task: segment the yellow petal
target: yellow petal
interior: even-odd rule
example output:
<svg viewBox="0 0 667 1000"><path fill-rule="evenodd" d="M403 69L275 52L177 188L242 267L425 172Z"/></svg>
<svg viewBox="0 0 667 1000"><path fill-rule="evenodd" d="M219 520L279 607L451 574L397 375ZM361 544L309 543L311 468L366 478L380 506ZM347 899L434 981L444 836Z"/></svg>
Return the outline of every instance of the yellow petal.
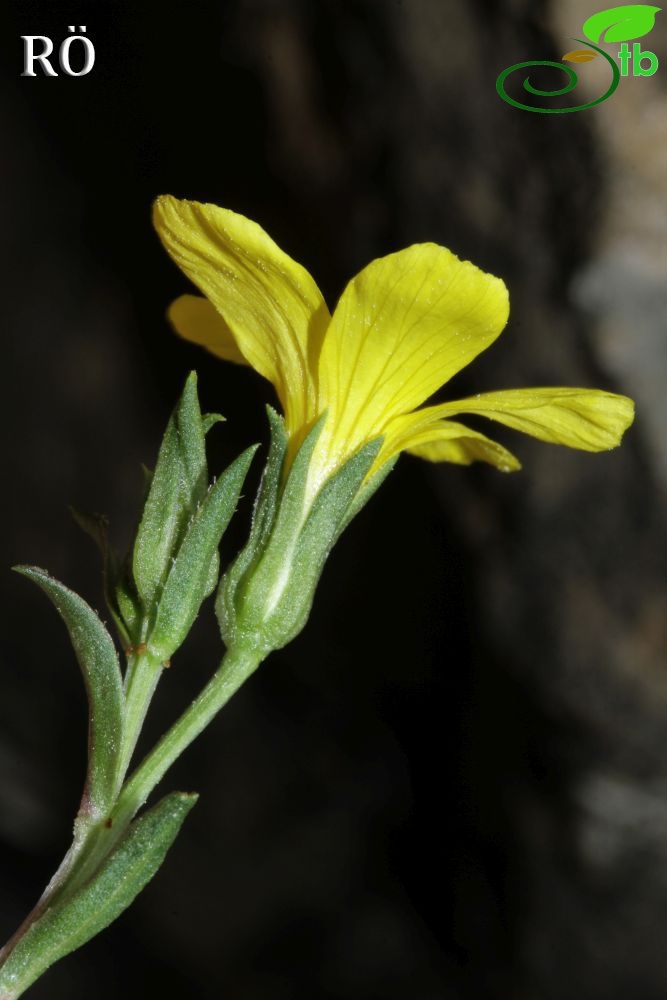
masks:
<svg viewBox="0 0 667 1000"><path fill-rule="evenodd" d="M154 224L164 246L177 264L208 298L230 328L241 352L250 365L274 384L286 415L288 430L300 428L314 416L315 391L311 359L316 358L330 316L318 287L308 272L280 249L259 225L236 213L216 206L162 196L154 204Z"/></svg>
<svg viewBox="0 0 667 1000"><path fill-rule="evenodd" d="M457 258L451 251L433 244L419 244L372 262L349 283L337 305L319 357L319 409L330 411L325 432L328 453L349 454L359 444L383 432L388 420L414 409L494 341L506 324L509 309L507 289L502 281Z"/></svg>
<svg viewBox="0 0 667 1000"><path fill-rule="evenodd" d="M181 337L206 349L221 359L239 364L248 365L247 361L240 351L232 332L226 322L206 298L187 294L181 296L172 303L168 311L168 317L176 331Z"/></svg>
<svg viewBox="0 0 667 1000"><path fill-rule="evenodd" d="M516 471L522 467L516 457L501 445L482 434L455 422L449 421L438 421L422 431L414 435L411 444L405 449L410 453L433 462L450 462L463 465L468 465L475 461L484 461L505 472Z"/></svg>
<svg viewBox="0 0 667 1000"><path fill-rule="evenodd" d="M432 415L444 417L460 413L477 414L492 419L544 441L589 451L607 450L618 445L624 432L633 423L634 405L630 398L605 391L575 388L538 388L510 390L484 394L430 408Z"/></svg>

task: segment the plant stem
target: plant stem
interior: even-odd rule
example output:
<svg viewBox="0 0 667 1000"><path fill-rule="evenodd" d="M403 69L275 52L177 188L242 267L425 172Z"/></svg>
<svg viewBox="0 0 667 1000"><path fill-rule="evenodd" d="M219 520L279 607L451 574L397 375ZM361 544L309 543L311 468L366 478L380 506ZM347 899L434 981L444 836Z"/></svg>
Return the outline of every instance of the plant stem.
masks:
<svg viewBox="0 0 667 1000"><path fill-rule="evenodd" d="M262 649L250 649L239 646L227 651L217 671L189 707L146 757L124 785L111 815L114 825L135 814L174 762L204 729L257 667L265 654Z"/></svg>
<svg viewBox="0 0 667 1000"><path fill-rule="evenodd" d="M107 820L92 832L87 849L80 853L65 886L68 896L89 879L122 838L134 816L174 762L204 729L261 662L262 652L237 647L227 651L218 669L198 696L150 752L124 785Z"/></svg>
<svg viewBox="0 0 667 1000"><path fill-rule="evenodd" d="M27 931L50 908L71 898L101 867L125 834L134 816L173 763L204 729L261 662L264 650L237 647L227 651L217 671L189 707L146 757L124 785L108 818L86 828L76 828L74 842L59 869L36 906L0 953L0 1000L15 1000L21 993L8 991L2 975L2 966L14 947ZM33 981L26 971L26 985ZM40 956L35 955L35 965L39 966Z"/></svg>
<svg viewBox="0 0 667 1000"><path fill-rule="evenodd" d="M122 745L119 753L117 787L119 791L125 777L154 692L162 672L162 666L146 653L135 652L129 657L125 685L125 714Z"/></svg>

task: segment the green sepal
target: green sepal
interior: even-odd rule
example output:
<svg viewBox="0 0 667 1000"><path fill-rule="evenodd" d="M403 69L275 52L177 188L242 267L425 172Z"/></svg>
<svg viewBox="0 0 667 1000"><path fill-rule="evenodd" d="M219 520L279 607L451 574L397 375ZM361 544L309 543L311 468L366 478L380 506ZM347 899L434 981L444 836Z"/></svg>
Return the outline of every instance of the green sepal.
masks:
<svg viewBox="0 0 667 1000"><path fill-rule="evenodd" d="M197 374L192 371L187 380L182 395L167 425L135 540L132 562L132 570L138 593L147 611L151 609L169 573L172 559L177 551L187 528L187 524L206 494L208 477L205 451L204 428L197 395Z"/></svg>
<svg viewBox="0 0 667 1000"><path fill-rule="evenodd" d="M88 767L85 787L79 815L86 821L93 821L106 814L115 800L117 777L117 763L123 728L124 700L121 673L117 653L110 635L98 616L82 598L40 568L17 566L15 570L36 583L49 597L65 623L84 678L89 704Z"/></svg>
<svg viewBox="0 0 667 1000"><path fill-rule="evenodd" d="M296 455L286 480L282 486L279 481L275 507L262 512L262 530L252 553L252 559L247 571L249 593L248 600L257 607L263 608L262 617L270 615L276 602L275 596L289 570L302 526L307 515L306 502L307 481L311 458L325 419L324 414L308 434Z"/></svg>
<svg viewBox="0 0 667 1000"><path fill-rule="evenodd" d="M382 446L382 438L378 437L367 444L356 453L326 482L317 496L299 537L295 561L307 563L319 553L325 558L341 531L344 524L348 523L348 515L362 487L363 482Z"/></svg>
<svg viewBox="0 0 667 1000"><path fill-rule="evenodd" d="M288 441L283 420L271 408L267 407L271 433L271 445L255 508L250 536L247 544L223 578L216 602L216 610L223 640L228 647L247 640L254 644L260 641L258 626L260 619L266 624L271 612L271 595L282 572L289 572L290 559L304 518L306 488L309 464L324 418L311 430L297 453L286 481L282 481ZM270 629L262 631L268 637Z"/></svg>
<svg viewBox="0 0 667 1000"><path fill-rule="evenodd" d="M253 510L250 533L248 541L227 571L220 586L216 600L216 612L224 641L229 647L238 639L234 601L238 585L253 564L259 559L271 533L277 510L279 489L288 442L283 419L272 407L266 406L270 426L271 438L267 460L261 479Z"/></svg>
<svg viewBox="0 0 667 1000"><path fill-rule="evenodd" d="M288 440L283 418L271 407L267 405L266 410L270 425L271 439L266 465L263 471L253 511L251 528L248 543L238 561L240 569L244 569L263 549L268 539L274 524L278 507L278 498L285 458L287 452Z"/></svg>
<svg viewBox="0 0 667 1000"><path fill-rule="evenodd" d="M291 561L289 583L275 607L272 623L273 630L280 635L280 645L286 645L302 630L309 616L318 582L330 551L343 529L347 513L364 479L371 467L382 445L382 439L378 438L367 444L343 465L340 470L327 481L318 495L299 535Z"/></svg>
<svg viewBox="0 0 667 1000"><path fill-rule="evenodd" d="M193 517L171 567L159 598L154 625L151 630L148 642L150 654L163 661L170 658L186 637L198 613L202 603L215 587L217 580L218 557L217 548L236 508L242 487L257 446L252 446L236 459L211 487Z"/></svg>
<svg viewBox="0 0 667 1000"><path fill-rule="evenodd" d="M263 558L270 558L279 552L283 554L295 542L307 514L306 499L309 472L312 456L326 419L326 413L321 415L307 435L295 456L280 495L280 501L276 509L271 529L271 538Z"/></svg>
<svg viewBox="0 0 667 1000"><path fill-rule="evenodd" d="M366 445L327 480L309 509L307 502L307 489L312 455L327 415L322 415L310 431L296 455L286 480L281 476L287 446L282 421L269 413L272 429L272 444L263 481L269 484L259 495L249 542L221 581L216 608L223 639L228 646L245 643L268 650L280 648L298 634L307 619L318 580L330 549L348 521L363 482L383 443L379 438Z"/></svg>
<svg viewBox="0 0 667 1000"><path fill-rule="evenodd" d="M372 497L388 476L395 466L398 459L398 454L384 463L371 477L367 482L363 483L349 506L345 515L339 525L335 540L337 540L349 524Z"/></svg>
<svg viewBox="0 0 667 1000"><path fill-rule="evenodd" d="M81 889L50 908L23 934L0 969L0 996L10 999L20 995L55 962L83 945L114 921L127 908L160 868L187 815L197 800L196 794L171 793L132 824L124 838L100 869Z"/></svg>

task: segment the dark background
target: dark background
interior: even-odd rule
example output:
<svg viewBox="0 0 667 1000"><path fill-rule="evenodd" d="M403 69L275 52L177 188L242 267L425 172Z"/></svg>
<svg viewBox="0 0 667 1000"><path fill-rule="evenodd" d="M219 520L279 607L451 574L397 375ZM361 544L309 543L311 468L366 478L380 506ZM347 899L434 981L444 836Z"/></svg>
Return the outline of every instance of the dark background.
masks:
<svg viewBox="0 0 667 1000"><path fill-rule="evenodd" d="M662 999L667 989L667 664L665 658L665 459L660 407L664 388L665 33L649 36L664 65L654 79L624 82L608 104L574 115L535 115L504 105L495 92L495 76L510 63L559 57L578 32L586 6L525 0L219 0L179 5L22 2L4 13L2 121L2 629L0 630L0 938L7 937L30 909L69 843L72 816L79 801L86 728L84 691L62 625L38 592L8 568L17 561L42 565L102 607L100 572L92 546L70 521L67 504L109 514L117 544L128 545L141 491L140 462L151 465L160 433L189 368L196 367L206 409L223 410L229 421L212 435L211 466L215 471L253 440L267 441L263 407L273 391L252 372L216 362L170 335L163 311L172 298L187 288L150 229L150 201L160 192L212 201L256 218L289 253L311 270L332 306L345 281L371 258L420 240L438 241L502 277L510 288L513 318L500 340L450 387L454 398L467 392L535 384L597 385L637 396L638 419L620 450L594 457L528 441L509 431L498 434L524 461L524 472L506 477L488 468L434 467L406 457L344 537L327 566L306 631L290 647L270 659L164 780L163 788L199 789L201 797L162 871L121 920L84 949L56 966L32 990L31 997L232 997L246 1000ZM211 607L163 680L148 725L155 738L205 682L221 653ZM69 24L85 24L98 60L90 76L21 79L21 34L50 34L58 45ZM243 542L249 512L248 498L226 537L224 558Z"/></svg>

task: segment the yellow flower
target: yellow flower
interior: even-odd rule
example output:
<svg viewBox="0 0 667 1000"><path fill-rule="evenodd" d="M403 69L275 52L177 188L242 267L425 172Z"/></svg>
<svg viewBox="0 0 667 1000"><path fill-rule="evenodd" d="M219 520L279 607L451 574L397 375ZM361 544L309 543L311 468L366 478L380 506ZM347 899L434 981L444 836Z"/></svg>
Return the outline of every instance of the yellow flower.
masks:
<svg viewBox="0 0 667 1000"><path fill-rule="evenodd" d="M430 460L467 464L481 459L507 472L521 467L515 456L498 443L450 418L462 413L482 415L545 441L596 452L616 446L633 418L633 401L623 396L599 390L572 388L535 388L494 392L422 408L422 404L497 338L509 318L508 292L503 282L434 243L418 244L373 261L348 283L332 315L310 273L284 253L257 224L233 211L163 195L154 204L154 223L167 252L206 297L183 295L173 303L168 313L177 333L226 360L249 365L273 383L283 408L292 456L316 419L328 413L312 461L308 487L311 498L325 479L368 441L383 436L383 444L370 474L403 450Z"/></svg>

